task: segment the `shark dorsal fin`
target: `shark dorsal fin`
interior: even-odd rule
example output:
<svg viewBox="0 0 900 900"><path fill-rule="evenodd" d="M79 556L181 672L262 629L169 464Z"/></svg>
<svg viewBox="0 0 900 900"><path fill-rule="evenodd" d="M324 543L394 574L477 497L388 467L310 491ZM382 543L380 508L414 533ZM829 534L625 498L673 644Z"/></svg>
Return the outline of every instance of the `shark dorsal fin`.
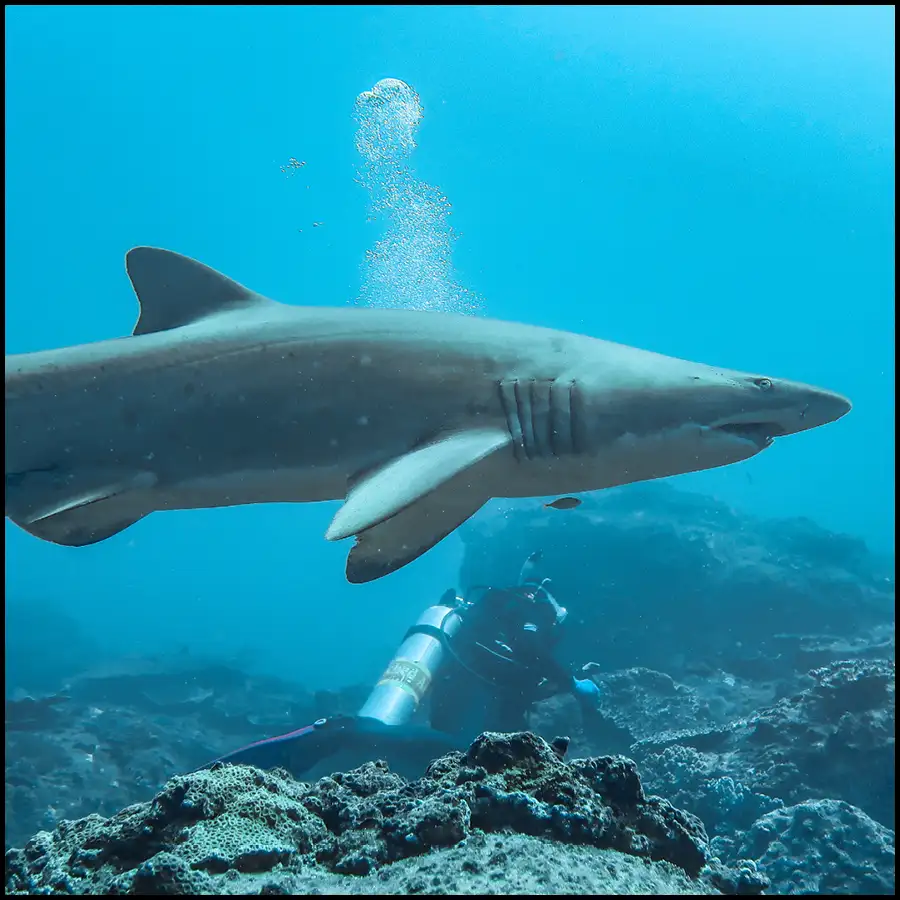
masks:
<svg viewBox="0 0 900 900"><path fill-rule="evenodd" d="M269 304L275 302L251 291L213 269L195 260L171 251L150 247L135 247L126 254L126 269L140 304L140 314L132 335L141 335L177 328L221 312Z"/></svg>

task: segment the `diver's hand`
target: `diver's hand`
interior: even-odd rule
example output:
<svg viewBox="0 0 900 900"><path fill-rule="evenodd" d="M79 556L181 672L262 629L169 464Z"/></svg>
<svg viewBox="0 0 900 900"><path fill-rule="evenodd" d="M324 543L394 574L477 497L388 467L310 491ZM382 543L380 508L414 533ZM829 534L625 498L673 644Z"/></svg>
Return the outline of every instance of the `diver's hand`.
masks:
<svg viewBox="0 0 900 900"><path fill-rule="evenodd" d="M573 679L573 687L576 697L580 700L593 702L595 705L603 694L600 688L592 679L586 678L584 679Z"/></svg>

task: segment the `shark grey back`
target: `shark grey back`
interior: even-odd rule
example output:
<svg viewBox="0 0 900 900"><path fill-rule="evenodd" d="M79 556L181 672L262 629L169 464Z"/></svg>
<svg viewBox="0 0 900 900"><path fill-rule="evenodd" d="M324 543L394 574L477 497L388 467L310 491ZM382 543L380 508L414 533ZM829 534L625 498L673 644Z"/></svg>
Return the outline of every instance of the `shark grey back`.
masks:
<svg viewBox="0 0 900 900"><path fill-rule="evenodd" d="M388 574L420 556L494 497L567 494L729 464L757 454L777 437L833 421L851 408L843 397L809 386L706 366L567 332L457 315L391 310L287 306L261 296L194 260L164 250L142 247L129 251L125 262L142 310L132 337L6 358L6 515L39 538L74 547L107 539L153 511L261 503L344 500L325 536L331 541L356 536L346 564L348 581L363 582Z"/></svg>

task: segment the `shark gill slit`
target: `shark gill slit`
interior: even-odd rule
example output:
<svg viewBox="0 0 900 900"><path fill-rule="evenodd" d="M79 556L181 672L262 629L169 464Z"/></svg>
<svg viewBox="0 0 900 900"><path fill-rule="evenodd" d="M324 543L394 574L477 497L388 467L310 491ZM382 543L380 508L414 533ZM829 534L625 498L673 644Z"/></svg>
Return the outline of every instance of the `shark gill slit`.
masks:
<svg viewBox="0 0 900 900"><path fill-rule="evenodd" d="M521 428L518 417L515 398L515 390L513 382L501 380L498 384L501 407L504 413L512 442L513 451L517 462L524 457L524 448Z"/></svg>
<svg viewBox="0 0 900 900"><path fill-rule="evenodd" d="M530 387L528 383L524 384L517 380L514 383L514 391L515 403L519 422L521 427L523 446L526 459L534 459L536 450L535 443L530 392Z"/></svg>
<svg viewBox="0 0 900 900"><path fill-rule="evenodd" d="M528 381L508 380L499 382L499 394L501 405L512 441L515 458L519 461L573 455L577 450L575 436L574 395L575 383L533 379Z"/></svg>
<svg viewBox="0 0 900 900"><path fill-rule="evenodd" d="M530 394L533 430L537 455L541 458L545 458L553 454L550 420L550 400L551 382L534 380L530 384Z"/></svg>
<svg viewBox="0 0 900 900"><path fill-rule="evenodd" d="M576 383L572 381L562 383L555 381L553 394L558 400L558 410L555 424L551 426L551 433L557 435L560 445L560 455L576 455L579 451L576 441L576 418L574 405L575 401Z"/></svg>

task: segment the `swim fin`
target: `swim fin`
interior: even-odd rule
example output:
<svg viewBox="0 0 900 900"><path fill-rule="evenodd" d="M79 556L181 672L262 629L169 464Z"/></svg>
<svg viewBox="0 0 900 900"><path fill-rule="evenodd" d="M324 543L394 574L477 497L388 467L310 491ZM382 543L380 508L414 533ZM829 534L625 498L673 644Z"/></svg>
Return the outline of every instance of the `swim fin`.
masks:
<svg viewBox="0 0 900 900"><path fill-rule="evenodd" d="M249 744L213 761L251 765L264 769L281 767L299 779L317 778L335 771L346 771L360 766L369 761L385 760L392 771L410 779L420 777L430 762L453 749L461 749L459 739L427 727L414 725L389 726L375 719L357 716L334 716L284 734Z"/></svg>
<svg viewBox="0 0 900 900"><path fill-rule="evenodd" d="M251 765L262 769L283 768L299 779L319 762L337 752L352 725L352 717L337 716L332 718L318 720L314 723L284 734L261 740L239 748L209 763L206 768L218 762Z"/></svg>

